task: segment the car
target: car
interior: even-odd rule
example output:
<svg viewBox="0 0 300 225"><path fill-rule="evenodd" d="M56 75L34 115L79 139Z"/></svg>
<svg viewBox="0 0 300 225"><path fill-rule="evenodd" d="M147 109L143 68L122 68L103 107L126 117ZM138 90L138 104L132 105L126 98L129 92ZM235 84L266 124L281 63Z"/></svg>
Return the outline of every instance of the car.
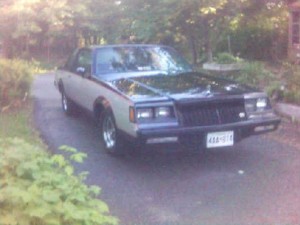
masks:
<svg viewBox="0 0 300 225"><path fill-rule="evenodd" d="M179 142L196 146L207 149L231 146L246 137L276 130L280 122L280 118L274 113L269 99L265 93L249 86L240 84L230 80L196 71L180 54L171 47L159 45L133 44L124 45L107 45L86 47L75 50L65 65L57 70L54 83L61 95L62 110L69 116L79 107L90 113L95 119L99 127L99 134L102 138L106 151L112 154L122 154L126 145L131 143L148 144L156 144L172 142Z"/></svg>

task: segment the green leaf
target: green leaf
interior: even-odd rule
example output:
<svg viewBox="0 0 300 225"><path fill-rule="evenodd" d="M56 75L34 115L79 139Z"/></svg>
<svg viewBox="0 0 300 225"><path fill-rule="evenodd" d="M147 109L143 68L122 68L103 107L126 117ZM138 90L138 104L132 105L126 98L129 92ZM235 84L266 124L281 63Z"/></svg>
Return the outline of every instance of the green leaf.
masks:
<svg viewBox="0 0 300 225"><path fill-rule="evenodd" d="M52 159L51 157L53 163L57 164L59 167L64 167L66 165L66 161L63 155L54 155L53 157L52 155Z"/></svg>
<svg viewBox="0 0 300 225"><path fill-rule="evenodd" d="M82 172L78 175L80 179L84 181L85 179L86 181L86 179L89 174L89 172L85 171L86 172Z"/></svg>
<svg viewBox="0 0 300 225"><path fill-rule="evenodd" d="M66 166L64 169L64 170L68 176L69 176L73 175L74 171L73 167L71 166Z"/></svg>
<svg viewBox="0 0 300 225"><path fill-rule="evenodd" d="M28 206L25 211L28 212L29 216L42 219L47 215L51 213L51 209L48 205L44 204L40 204L42 205L30 206Z"/></svg>
<svg viewBox="0 0 300 225"><path fill-rule="evenodd" d="M101 188L100 188L97 186L91 186L89 189L92 194L96 196L98 196L100 193L101 192Z"/></svg>
<svg viewBox="0 0 300 225"><path fill-rule="evenodd" d="M44 190L42 194L43 200L45 200L47 202L52 203L56 203L60 201L60 193L56 192L58 191L48 190Z"/></svg>
<svg viewBox="0 0 300 225"><path fill-rule="evenodd" d="M74 160L73 161L78 163L82 163L85 158L87 158L87 154L83 153L75 153L77 154L72 154L70 158L72 159L70 160Z"/></svg>
<svg viewBox="0 0 300 225"><path fill-rule="evenodd" d="M66 145L62 145L64 146L60 146L59 149L60 150L67 152L73 153L77 153L78 152L77 149L74 148Z"/></svg>

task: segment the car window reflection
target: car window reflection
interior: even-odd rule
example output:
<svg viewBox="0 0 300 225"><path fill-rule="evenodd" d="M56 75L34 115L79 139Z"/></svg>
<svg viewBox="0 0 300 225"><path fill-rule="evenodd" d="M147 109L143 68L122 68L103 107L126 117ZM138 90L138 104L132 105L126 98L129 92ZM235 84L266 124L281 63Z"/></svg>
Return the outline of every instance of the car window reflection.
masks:
<svg viewBox="0 0 300 225"><path fill-rule="evenodd" d="M109 47L101 48L97 49L96 54L96 75L111 73L141 72L142 71L159 71L164 74L174 74L188 72L192 72L192 67L181 57L174 51L168 48L158 47L153 47L128 46L124 47Z"/></svg>

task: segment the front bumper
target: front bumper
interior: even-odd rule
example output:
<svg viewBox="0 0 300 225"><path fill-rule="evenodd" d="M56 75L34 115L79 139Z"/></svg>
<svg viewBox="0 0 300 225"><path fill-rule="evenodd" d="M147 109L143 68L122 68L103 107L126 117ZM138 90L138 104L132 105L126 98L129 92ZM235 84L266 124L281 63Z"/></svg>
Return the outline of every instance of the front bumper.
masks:
<svg viewBox="0 0 300 225"><path fill-rule="evenodd" d="M203 143L208 133L213 132L230 131L234 131L234 141L235 143L248 136L260 134L276 130L281 120L278 116L266 119L258 119L235 123L219 125L209 126L183 127L165 127L157 128L141 129L137 131L137 138L146 142L146 143L150 140L155 140L164 142L164 140L174 140L177 138L183 140L193 139Z"/></svg>

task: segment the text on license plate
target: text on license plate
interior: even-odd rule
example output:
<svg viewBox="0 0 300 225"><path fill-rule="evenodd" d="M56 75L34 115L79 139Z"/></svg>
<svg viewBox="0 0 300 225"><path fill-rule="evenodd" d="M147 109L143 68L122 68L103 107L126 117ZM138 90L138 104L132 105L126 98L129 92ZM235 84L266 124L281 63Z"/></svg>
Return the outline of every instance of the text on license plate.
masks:
<svg viewBox="0 0 300 225"><path fill-rule="evenodd" d="M232 131L225 131L223 132L218 132L208 133L207 135L207 139L206 144L207 148L223 147L228 146L233 146L234 142L234 132Z"/></svg>

